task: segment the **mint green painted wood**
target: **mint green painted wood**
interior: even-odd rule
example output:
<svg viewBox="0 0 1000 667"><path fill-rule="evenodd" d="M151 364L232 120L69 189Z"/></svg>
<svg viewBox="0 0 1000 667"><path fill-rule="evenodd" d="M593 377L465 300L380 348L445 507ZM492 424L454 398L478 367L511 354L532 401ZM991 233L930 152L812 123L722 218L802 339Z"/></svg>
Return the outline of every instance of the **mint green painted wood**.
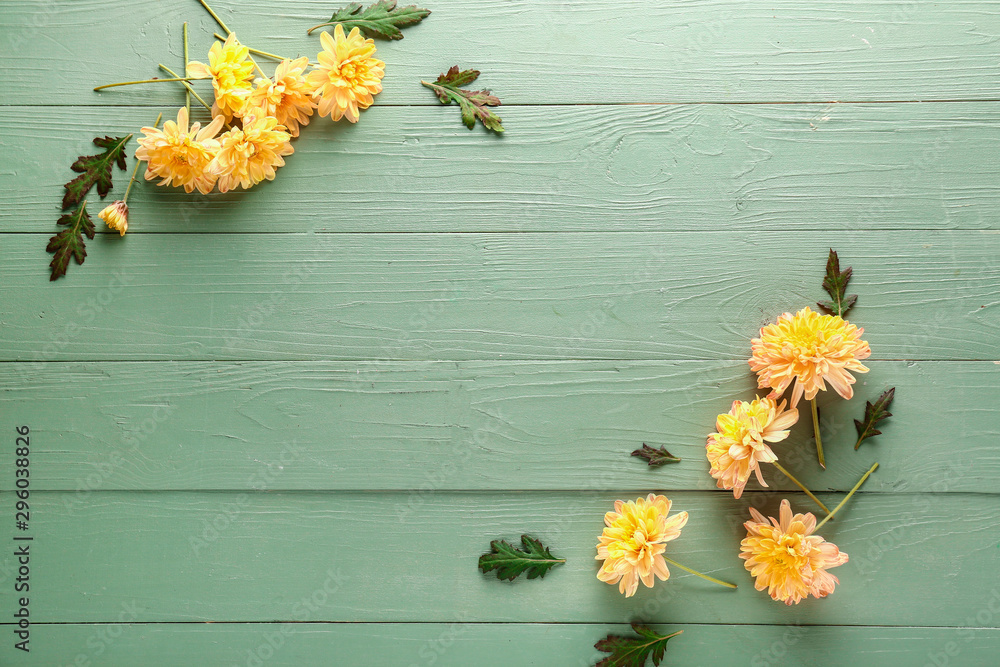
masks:
<svg viewBox="0 0 1000 667"><path fill-rule="evenodd" d="M357 127L320 120L305 129L277 180L247 192L205 197L144 182L130 193L131 236L148 232L189 232L582 231L860 230L883 229L921 230L999 228L1000 134L993 102L932 104L716 105L513 107L501 111L510 131L501 138L463 128L454 108L373 107ZM0 231L52 232L62 189L75 156L92 151L91 138L101 132L129 134L154 121L157 110L146 108L83 108L68 114L63 107L0 107L0 141L8 145L14 167L0 171ZM128 176L119 173L115 194L122 192ZM177 107L167 106L164 113L172 118Z"/></svg>
<svg viewBox="0 0 1000 667"><path fill-rule="evenodd" d="M628 489L638 492L656 485L679 489L714 489L704 454L705 437L734 398L751 399L755 385L746 362L289 362L229 364L206 362L0 364L0 432L9 432L19 423L31 424L35 445L34 488L72 491L73 507L86 505L97 490L251 490ZM992 362L878 362L857 384L857 399L849 403L831 395L821 399L828 471L816 464L808 407L788 440L774 447L786 468L815 490L848 490L876 459L883 467L864 487L866 491L995 492L1000 463L1000 366ZM864 400L873 399L887 386L896 386L898 398L883 434L854 451L856 432L851 420L862 417ZM655 470L627 455L643 442L662 444L684 461ZM764 467L772 490L795 489L776 469ZM0 476L0 488L13 489L13 476Z"/></svg>
<svg viewBox="0 0 1000 667"><path fill-rule="evenodd" d="M69 279L54 287L48 283L43 236L22 233L0 237L7 261L0 266L0 284L7 295L17 295L19 307L4 316L0 360L171 359L583 359L744 359L761 324L825 296L820 286L827 249L836 244L857 275L852 287L861 297L850 318L864 327L875 359L996 359L1000 318L1000 232L837 232L796 232L490 234L142 235L94 240L86 265L71 267Z"/></svg>
<svg viewBox="0 0 1000 667"><path fill-rule="evenodd" d="M139 605L138 621L300 621L308 608L300 601L325 588L327 601L308 620L333 621L622 622L638 611L648 622L961 626L987 602L1000 560L996 525L1000 518L1000 499L994 494L862 493L821 533L853 557L836 571L842 584L833 596L788 607L755 590L737 555L750 502L773 514L785 494L799 510L813 509L801 494L749 493L738 502L725 492L667 492L677 511L689 511L690 519L681 537L671 543L667 554L685 564L741 585L735 592L676 570L668 582L626 599L613 587L596 580L595 544L614 500L625 495L607 492L470 493L308 492L285 493L99 492L74 508L71 494L39 491L32 495L33 571L44 575L32 597L35 622L114 622L125 603ZM496 537L517 538L523 531L538 537L568 562L540 581L502 582L478 572L476 560ZM0 496L0 510L12 517L12 494ZM13 524L0 522L0 538L9 543ZM842 494L821 494L828 504L838 502Z"/></svg>
<svg viewBox="0 0 1000 667"><path fill-rule="evenodd" d="M184 665L188 656L196 656L201 664L241 667L300 667L308 665L378 664L405 667L500 667L555 664L576 667L590 667L603 655L592 645L609 633L630 634L628 625L480 624L459 622L440 624L264 624L45 625L34 628L38 643L29 656L15 654L8 644L0 643L0 660L41 667L72 664L78 656L104 667L134 667L137 654L143 656L143 667ZM664 665L710 666L728 664L762 667L769 665L804 665L836 667L876 664L922 665L935 658L953 665L990 665L1000 649L1000 631L994 628L912 628L677 624L654 627L663 634L683 630L683 634L670 641Z"/></svg>
<svg viewBox="0 0 1000 667"><path fill-rule="evenodd" d="M485 72L482 81L509 103L575 103L711 101L774 101L996 99L1000 82L994 41L1000 32L1000 20L991 1L920 2L839 0L818 6L787 0L690 0L658 4L642 0L596 0L541 3L531 0L508 0L485 7L476 0L440 0L430 4L434 14L397 44L379 43L378 55L388 62L381 103L434 104L432 94L418 84L454 64L478 66ZM190 21L192 58L204 58L217 26L194 0L165 0L153 3L120 3L113 0L7 0L0 29L6 40L0 63L10 104L50 104L57 90L62 104L128 104L177 101L180 95L167 84L137 90L90 92L97 84L158 76L157 63L181 64L181 22ZM279 4L271 0L214 0L211 4L248 45L287 56L316 55L319 35L306 36L306 29L328 18L340 4L326 0L299 0ZM93 18L114 15L113 39L108 25Z"/></svg>

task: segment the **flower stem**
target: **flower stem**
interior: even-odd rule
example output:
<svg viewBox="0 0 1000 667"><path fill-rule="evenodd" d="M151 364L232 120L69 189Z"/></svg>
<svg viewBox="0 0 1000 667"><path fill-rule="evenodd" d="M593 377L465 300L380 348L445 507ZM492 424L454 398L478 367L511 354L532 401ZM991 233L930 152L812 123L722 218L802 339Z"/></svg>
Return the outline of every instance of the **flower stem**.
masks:
<svg viewBox="0 0 1000 667"><path fill-rule="evenodd" d="M228 27L204 0L198 0L200 4L204 7L221 28L228 34L232 34L232 31ZM254 60L251 56L248 58L261 75L262 77L267 78L267 74L262 69Z"/></svg>
<svg viewBox="0 0 1000 667"><path fill-rule="evenodd" d="M181 81L190 93L192 95L207 109L211 112L211 106L207 104L203 98L199 95L187 81L187 79L179 78L175 80ZM176 73L164 65L162 64L157 65L166 72L176 77Z"/></svg>
<svg viewBox="0 0 1000 667"><path fill-rule="evenodd" d="M826 469L825 460L820 432L820 424L818 414L818 409L815 397L810 401L814 434L818 460L819 464L824 470Z"/></svg>
<svg viewBox="0 0 1000 667"><path fill-rule="evenodd" d="M876 462L862 477L845 497L834 509L831 513L826 516L823 520L819 522L814 530L814 532L824 525L828 521L840 510L867 479L878 467L879 463Z"/></svg>
<svg viewBox="0 0 1000 667"><path fill-rule="evenodd" d="M114 87L132 85L165 82L186 82L194 79L182 77L178 77L175 73L174 78L159 78L124 82L101 85L92 89L95 91L99 91L103 89Z"/></svg>
<svg viewBox="0 0 1000 667"><path fill-rule="evenodd" d="M183 48L184 68L185 76L187 73L187 69L189 60L188 37L188 23L184 21L182 30L183 36ZM191 98L191 91L186 88L185 95L185 106L190 116Z"/></svg>
<svg viewBox="0 0 1000 667"><path fill-rule="evenodd" d="M664 560L668 563L688 572L696 575L702 578L729 588L736 589L737 585L726 582L704 574L693 569L687 567L663 555Z"/></svg>
<svg viewBox="0 0 1000 667"><path fill-rule="evenodd" d="M808 488L795 478L792 474L779 464L776 462L771 462L775 467L806 494L811 499L826 513L829 515L830 511L828 507L817 498Z"/></svg>
<svg viewBox="0 0 1000 667"><path fill-rule="evenodd" d="M127 200L133 183L137 181L136 176L139 167L142 162L141 160L136 159L136 163L122 200L122 204L127 204ZM153 126L154 128L158 126L160 121L162 118L162 113L160 113L157 118Z"/></svg>

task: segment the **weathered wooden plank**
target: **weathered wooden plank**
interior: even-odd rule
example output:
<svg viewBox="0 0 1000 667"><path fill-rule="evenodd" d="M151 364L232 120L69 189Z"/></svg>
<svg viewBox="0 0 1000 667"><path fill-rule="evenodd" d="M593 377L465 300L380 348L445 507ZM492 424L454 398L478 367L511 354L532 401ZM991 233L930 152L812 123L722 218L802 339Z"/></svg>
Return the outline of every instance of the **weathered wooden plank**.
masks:
<svg viewBox="0 0 1000 667"><path fill-rule="evenodd" d="M405 359L745 359L758 326L782 312L815 302L820 295L824 258L832 245L856 271L852 289L862 296L850 319L864 326L876 359L997 359L1000 299L1000 234L988 231L907 233L877 232L749 232L713 233L417 234L212 235L176 234L97 239L89 244L87 263L54 286L48 282L44 237L34 234L4 235L5 261L0 267L0 290L23 305L5 314L0 357L5 360Z"/></svg>
<svg viewBox="0 0 1000 667"><path fill-rule="evenodd" d="M29 655L14 650L10 642L0 643L0 659L10 664L43 666L62 665L134 667L140 654L146 667L179 664L183 661L240 667L358 664L359 660L377 664L416 667L507 667L511 665L555 665L590 667L606 654L596 651L592 645L609 633L632 634L626 624L482 624L469 622L388 624L231 624L129 624L130 610L121 610L123 622L104 625L33 625ZM993 627L936 628L674 624L653 627L661 633L684 631L669 643L664 664L763 667L771 665L823 665L827 667L854 667L859 664L876 664L888 667L929 664L990 665L1000 650L1000 630Z"/></svg>
<svg viewBox="0 0 1000 667"><path fill-rule="evenodd" d="M25 424L32 428L34 489L69 490L75 506L97 490L367 490L415 490L408 499L417 505L430 492L446 489L643 489L650 485L668 485L673 489L713 489L704 454L705 437L731 400L753 396L752 375L744 362L500 362L106 363L0 364L0 433ZM833 397L821 401L828 470L821 471L816 463L808 408L788 441L774 447L784 466L815 490L848 490L875 459L884 467L864 488L869 491L995 492L1000 468L1000 367L992 362L880 362L859 382L857 398L852 404ZM854 452L854 418L861 418L865 399L873 399L885 386L896 386L898 398L885 433ZM627 454L644 442L664 445L683 462L653 470ZM772 489L794 489L775 469L764 466ZM13 472L0 475L0 489L13 489ZM13 459L0 463L8 472Z"/></svg>
<svg viewBox="0 0 1000 667"><path fill-rule="evenodd" d="M993 158L1000 150L995 103L964 103L883 105L719 105L515 107L503 112L511 131L501 138L468 132L451 118L454 109L374 107L357 127L314 125L295 143L296 151L274 181L248 192L204 197L144 183L131 192L131 235L147 232L460 231L532 231L757 230L998 228L1000 224L1000 164ZM52 232L62 191L74 156L93 150L90 140L95 134L135 132L155 119L150 108L81 108L68 115L63 107L0 107L0 142L6 144L11 163L0 175L0 231ZM128 179L119 173L117 194Z"/></svg>
<svg viewBox="0 0 1000 667"><path fill-rule="evenodd" d="M301 493L99 492L77 508L67 507L68 493L38 491L31 495L32 578L32 619L37 622L115 622L124 605L138 606L137 621L300 621L314 599L309 621L482 621L621 623L639 609L649 622L827 624L965 626L989 601L1000 556L994 527L1000 519L1000 496L993 494L861 494L823 533L853 557L836 572L842 583L833 596L789 608L754 590L737 554L749 503L760 499L766 512L776 512L779 496L753 492L739 501L715 492L668 492L677 510L691 513L685 532L668 549L670 557L741 585L736 592L676 571L670 581L629 599L596 579L595 543L616 493L436 493L410 514L405 513L406 493ZM494 537L514 538L524 532L538 536L568 562L540 581L501 582L477 571L476 560ZM0 494L0 510L13 518L13 493ZM15 526L9 521L0 523L0 538L9 541ZM801 494L792 497L796 507L806 509ZM824 494L830 504L841 495Z"/></svg>
<svg viewBox="0 0 1000 667"><path fill-rule="evenodd" d="M478 65L485 71L482 81L511 103L581 103L594 102L904 100L994 98L1000 85L994 43L1000 32L1000 19L995 4L984 0L938 3L883 0L837 0L818 6L785 0L650 2L642 0L566 0L555 3L509 0L485 8L477 0L439 0L426 23L408 30L402 43L379 43L379 55L388 62L381 103L434 104L432 96L418 84L453 64ZM65 105L165 102L179 100L179 90L169 85L93 93L96 84L158 76L157 62L181 67L181 22L190 21L192 57L204 58L216 25L197 4L184 0L124 4L110 0L8 0L0 24L5 43L0 60L7 104L52 103L54 94ZM211 4L247 44L291 57L318 52L318 35L306 36L307 28L329 17L332 4L324 0L298 0L279 4L271 0L214 0ZM93 20L97 17L113 17L113 35L107 22Z"/></svg>

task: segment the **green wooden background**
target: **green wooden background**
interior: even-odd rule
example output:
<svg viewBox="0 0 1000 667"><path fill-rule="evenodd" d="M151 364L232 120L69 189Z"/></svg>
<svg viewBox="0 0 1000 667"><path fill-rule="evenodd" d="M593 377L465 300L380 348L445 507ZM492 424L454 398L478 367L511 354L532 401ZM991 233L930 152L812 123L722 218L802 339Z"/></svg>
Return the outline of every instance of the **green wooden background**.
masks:
<svg viewBox="0 0 1000 667"><path fill-rule="evenodd" d="M203 58L216 26L194 0L5 0L0 16L0 245L0 423L4 452L0 459L0 665L570 665L593 665L595 640L637 618L685 633L669 645L667 665L996 665L1000 651L1000 352L1000 10L995 2L708 0L436 0L429 20L378 50L387 63L384 92L356 126L318 121L307 128L277 180L247 192L198 198L142 184L131 196L132 227L125 240L102 233L64 281L48 283L45 251L70 163L97 133L131 132L182 102L180 90L164 85L91 92L96 84L155 76L158 61L181 67L181 22L190 21L192 58ZM851 405L823 396L829 471L817 470L805 421L780 454L788 466L832 504L875 459L883 465L825 535L851 555L834 596L788 608L755 591L736 554L750 503L774 514L781 496L805 510L810 503L775 474L770 492L753 485L740 502L713 488L702 448L716 414L753 391L747 341L763 322L818 299L825 252L833 245L856 271L854 321L865 327L874 355ZM611 502L654 490L666 493L692 518L670 555L741 586L725 591L682 572L629 600L595 579L594 545ZM328 0L217 0L212 4L246 44L291 56L316 53L318 40L304 33L339 4ZM32 652L13 649L13 427L32 427ZM468 131L417 82L453 65L476 66L502 99L507 136ZM476 571L476 560L492 538L535 534L569 561L541 581L498 582ZM899 390L886 434L853 452L854 425L863 401L892 384ZM643 441L666 445L683 463L652 471L626 454Z"/></svg>

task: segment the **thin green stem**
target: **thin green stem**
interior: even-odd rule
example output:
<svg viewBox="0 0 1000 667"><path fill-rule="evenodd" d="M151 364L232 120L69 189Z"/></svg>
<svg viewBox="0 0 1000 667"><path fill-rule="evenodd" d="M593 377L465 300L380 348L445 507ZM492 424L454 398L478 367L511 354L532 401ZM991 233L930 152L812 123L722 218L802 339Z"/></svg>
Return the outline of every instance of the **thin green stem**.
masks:
<svg viewBox="0 0 1000 667"><path fill-rule="evenodd" d="M131 85L166 82L186 82L194 79L184 77L180 77L175 74L173 78L158 78L115 83L102 85L94 88L93 91L99 91L107 88Z"/></svg>
<svg viewBox="0 0 1000 667"><path fill-rule="evenodd" d="M829 515L830 511L827 506L823 503L804 485L798 480L786 469L776 462L771 462L775 467L806 494L811 499L826 513Z"/></svg>
<svg viewBox="0 0 1000 667"><path fill-rule="evenodd" d="M134 182L136 182L136 175L142 162L136 158L136 163L122 200L123 204L126 204L131 189ZM158 126L162 117L162 113L160 113L157 118L153 126L154 128Z"/></svg>
<svg viewBox="0 0 1000 667"><path fill-rule="evenodd" d="M815 441L817 453L818 461L821 467L825 470L826 466L821 437L820 432L820 423L818 415L818 409L816 400L815 398L810 401L812 418Z"/></svg>
<svg viewBox="0 0 1000 667"><path fill-rule="evenodd" d="M211 112L212 108L193 88L185 79L182 83L194 97L207 109ZM162 64L158 64L159 67L169 74L176 76L176 74L169 68Z"/></svg>
<svg viewBox="0 0 1000 667"><path fill-rule="evenodd" d="M848 501L874 471L878 468L879 464L876 462L861 478L852 489L839 504L835 507L833 511L829 514L821 521L817 525L813 532L815 532L834 516Z"/></svg>
<svg viewBox="0 0 1000 667"><path fill-rule="evenodd" d="M188 23L184 21L182 30L183 36L183 47L184 69L185 75L187 74L187 70L189 59L188 36ZM185 106L190 116L191 98L191 90L185 90Z"/></svg>
<svg viewBox="0 0 1000 667"><path fill-rule="evenodd" d="M692 574L696 575L702 578L729 588L736 589L737 585L726 582L707 575L683 565L665 556L663 557L666 562Z"/></svg>

